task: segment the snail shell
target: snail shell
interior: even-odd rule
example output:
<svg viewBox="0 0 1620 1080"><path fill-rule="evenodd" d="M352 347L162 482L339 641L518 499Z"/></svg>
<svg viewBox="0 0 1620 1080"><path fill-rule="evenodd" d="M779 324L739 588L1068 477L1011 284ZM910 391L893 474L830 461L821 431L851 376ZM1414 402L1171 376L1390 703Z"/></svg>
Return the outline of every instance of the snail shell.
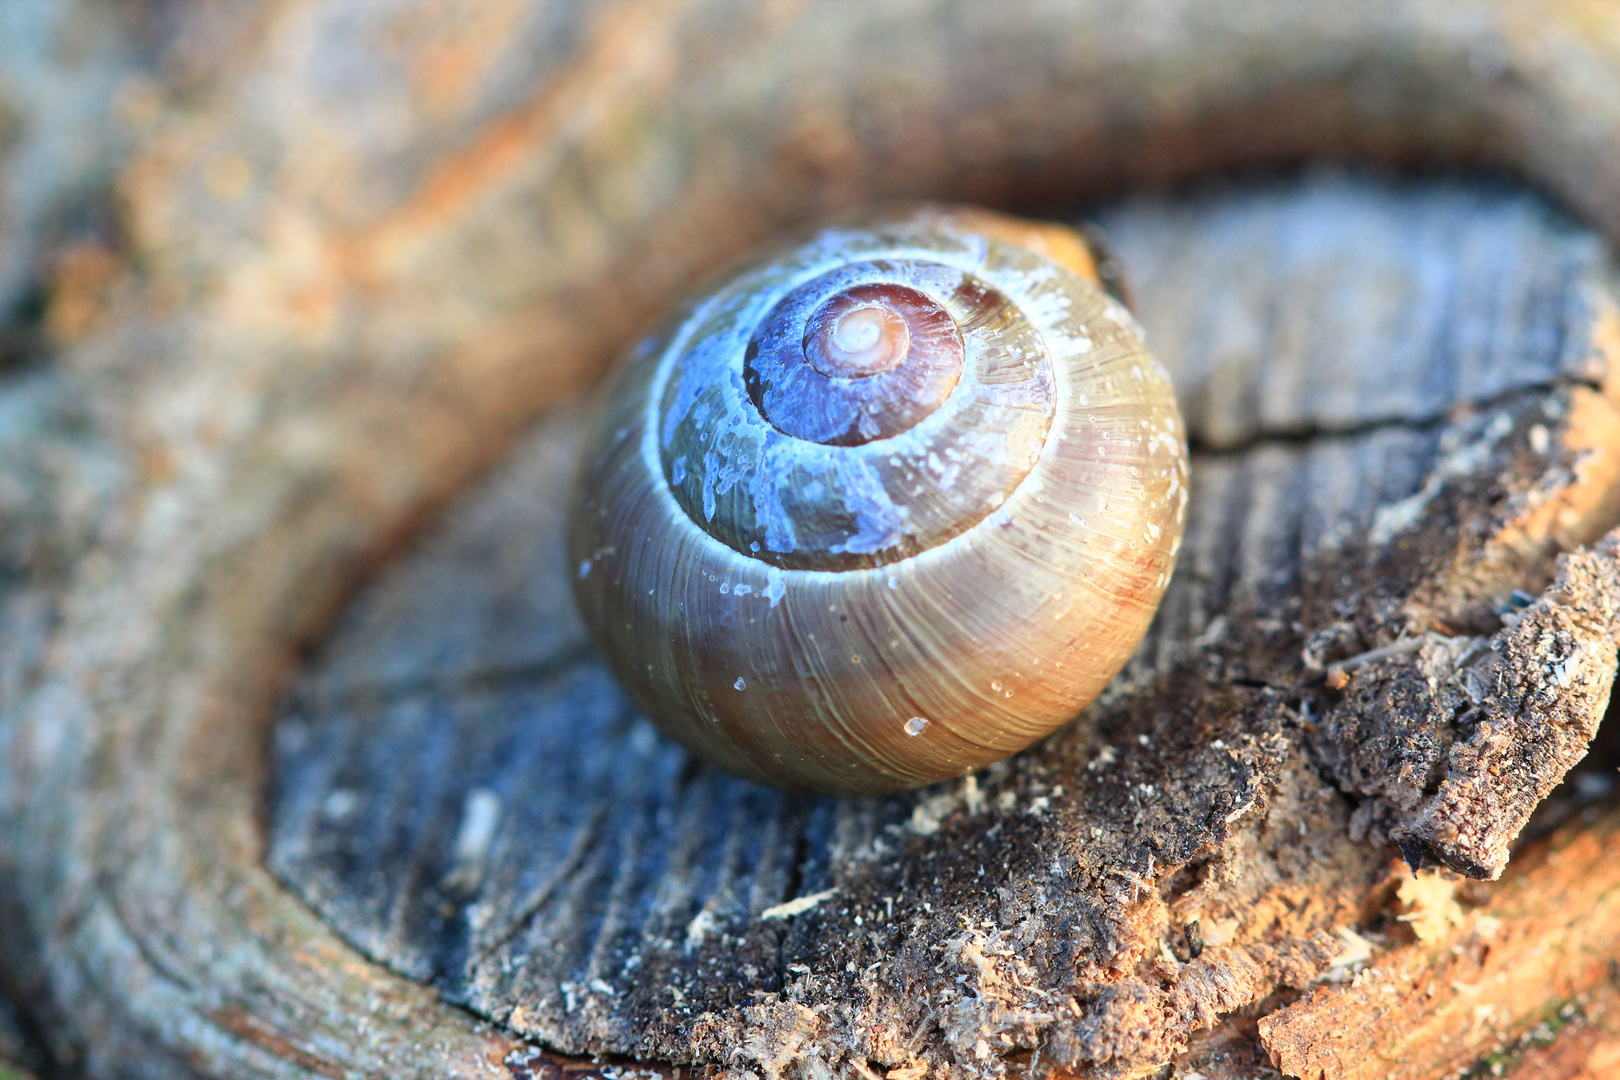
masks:
<svg viewBox="0 0 1620 1080"><path fill-rule="evenodd" d="M966 773L1023 748L1068 721L1100 692L1141 640L1172 570L1187 502L1185 434L1165 370L1144 350L1135 320L1099 286L1089 249L1072 233L975 210L925 206L829 227L741 272L634 351L610 381L584 444L568 535L581 612L627 693L668 734L728 771L792 790L843 793L892 791Z"/></svg>

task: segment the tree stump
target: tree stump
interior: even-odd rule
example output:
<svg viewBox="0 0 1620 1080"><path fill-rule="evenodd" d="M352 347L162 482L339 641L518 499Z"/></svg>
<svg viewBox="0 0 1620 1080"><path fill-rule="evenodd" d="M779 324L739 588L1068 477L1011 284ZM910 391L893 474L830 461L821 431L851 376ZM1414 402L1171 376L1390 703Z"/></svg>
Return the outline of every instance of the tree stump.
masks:
<svg viewBox="0 0 1620 1080"><path fill-rule="evenodd" d="M864 6L511 0L482 5L286 3L63 7L20 23L4 48L69 89L10 96L21 133L3 166L13 324L0 384L0 977L55 1067L96 1076L526 1076L698 1069L760 1075L1437 1076L1497 1064L1524 1077L1598 1075L1615 1057L1611 758L1555 789L1595 733L1614 678L1617 500L1612 267L1604 243L1518 188L1471 181L1329 179L1112 201L1098 211L1132 273L1152 345L1175 368L1196 441L1196 514L1170 601L1133 665L1079 725L978 778L888 800L792 800L695 766L627 711L571 623L553 541L570 421L552 413L690 282L780 226L877 196L968 198L1028 209L1249 164L1318 156L1512 168L1611 237L1620 235L1620 37L1606 8L1462 0L1354 7L1318 2Z"/></svg>
<svg viewBox="0 0 1620 1080"><path fill-rule="evenodd" d="M1352 935L1394 950L1405 940L1396 852L1456 871L1417 878L1449 920L1460 876L1495 878L1536 805L1586 751L1613 684L1620 564L1606 549L1559 558L1617 520L1620 413L1606 388L1617 307L1607 249L1524 194L1481 186L1323 181L1250 193L1134 202L1103 212L1108 234L1136 276L1141 318L1182 389L1196 453L1186 552L1152 635L1123 676L1077 726L973 778L889 799L805 800L732 779L691 758L636 715L589 648L573 611L561 534L576 426L574 409L543 422L509 463L358 597L296 684L278 728L269 867L363 953L551 1049L799 1075L887 1070L967 1076L1047 1063L1092 1075L1138 1075L1188 1053L1192 1034L1261 1003L1281 1062L1325 1053L1282 1004L1337 974ZM1517 1032L1558 1002L1537 994L1513 1002L1490 1033ZM1431 1062L1454 1066L1481 1042L1434 1037ZM1580 947L1610 955L1597 902ZM1240 1077L1193 1051L1183 1068Z"/></svg>

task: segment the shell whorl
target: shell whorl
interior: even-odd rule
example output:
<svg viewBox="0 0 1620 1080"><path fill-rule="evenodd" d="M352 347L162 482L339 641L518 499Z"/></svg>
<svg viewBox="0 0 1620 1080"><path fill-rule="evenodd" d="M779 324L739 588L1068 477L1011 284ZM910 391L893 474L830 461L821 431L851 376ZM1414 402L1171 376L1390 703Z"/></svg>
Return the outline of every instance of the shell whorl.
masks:
<svg viewBox="0 0 1620 1080"><path fill-rule="evenodd" d="M1133 319L1093 281L1006 238L1018 226L983 212L930 207L829 228L741 273L635 352L609 386L583 455L570 534L581 609L630 696L671 735L729 770L793 789L844 792L898 789L969 771L1023 747L1074 716L1122 665L1145 630L1172 568L1186 503L1185 437L1165 373L1143 348Z"/></svg>

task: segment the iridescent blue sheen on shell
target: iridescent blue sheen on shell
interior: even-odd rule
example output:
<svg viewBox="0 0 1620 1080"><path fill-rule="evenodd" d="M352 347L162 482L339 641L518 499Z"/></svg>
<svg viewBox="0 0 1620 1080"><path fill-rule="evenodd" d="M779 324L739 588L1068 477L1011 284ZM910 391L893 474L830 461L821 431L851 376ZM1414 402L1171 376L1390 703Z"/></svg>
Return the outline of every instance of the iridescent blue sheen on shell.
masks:
<svg viewBox="0 0 1620 1080"><path fill-rule="evenodd" d="M827 445L855 446L901 434L934 413L943 404L964 373L966 346L952 308L961 313L979 297L949 295L962 284L947 268L924 264L865 263L839 269L789 292L760 325L746 347L744 373L750 400L771 425L789 437ZM897 362L869 374L840 375L838 358L827 354L842 322L862 310L881 310L889 324L904 327L905 347ZM925 288L902 283L909 277Z"/></svg>
<svg viewBox="0 0 1620 1080"><path fill-rule="evenodd" d="M1025 225L980 211L926 206L832 226L757 263L691 306L667 334L648 341L614 375L585 442L568 538L581 611L626 691L669 734L730 771L791 789L840 793L894 790L969 772L1030 743L1071 719L1123 664L1147 628L1178 551L1187 495L1186 440L1166 374L1144 349L1134 319L1092 279L1029 249L1084 248L1048 226L1025 247Z"/></svg>

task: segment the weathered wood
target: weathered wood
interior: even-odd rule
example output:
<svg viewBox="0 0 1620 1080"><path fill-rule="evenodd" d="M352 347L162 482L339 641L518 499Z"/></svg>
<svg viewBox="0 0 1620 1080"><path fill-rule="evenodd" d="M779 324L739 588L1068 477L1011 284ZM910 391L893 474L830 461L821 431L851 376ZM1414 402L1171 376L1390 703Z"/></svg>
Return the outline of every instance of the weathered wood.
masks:
<svg viewBox="0 0 1620 1080"><path fill-rule="evenodd" d="M1612 979L1564 1007L1518 1041L1493 1054L1475 1072L1498 1072L1511 1080L1602 1080L1620 1073L1620 989Z"/></svg>
<svg viewBox="0 0 1620 1080"><path fill-rule="evenodd" d="M107 184L118 158L129 146L128 115L143 108L141 72L150 60L143 37L141 4L109 5L80 0L61 3L14 3L0 9L0 310L6 317L0 333L0 371L26 363L41 348L43 296L51 278L69 273L75 246L95 239L110 223Z"/></svg>
<svg viewBox="0 0 1620 1080"><path fill-rule="evenodd" d="M117 217L100 270L66 276L46 297L68 313L51 368L0 385L6 435L22 453L4 458L6 551L0 698L0 965L51 1034L53 1053L97 1076L499 1075L513 1040L362 957L264 871L260 797L268 723L288 659L324 623L360 572L551 405L589 378L640 322L688 282L784 222L881 194L1073 199L1109 186L1311 154L1506 164L1620 236L1620 62L1611 10L1576 1L1530 6L1495 0L1425 0L1403 5L1273 2L732 6L713 0L610 0L599 5L503 0L479 8L412 1L285 0L262 5L162 4L193 63L152 69L154 100L117 169ZM242 12L223 35L187 36L209 13ZM51 281L38 257L30 280Z"/></svg>
<svg viewBox="0 0 1620 1080"><path fill-rule="evenodd" d="M1389 853L1350 838L1365 811L1311 777L1374 741L1384 754L1452 756L1463 782L1483 725L1407 684L1477 677L1484 711L1508 708L1487 660L1585 604L1610 605L1573 631L1592 668L1562 687L1524 655L1498 665L1568 712L1569 748L1549 747L1558 724L1542 710L1532 735L1505 729L1499 741L1540 752L1516 771L1527 791L1493 780L1490 806L1464 805L1465 823L1509 841L1592 737L1612 684L1620 563L1607 553L1570 562L1567 583L1504 621L1513 588L1544 589L1556 551L1614 521L1614 403L1602 393L1616 308L1604 245L1515 191L1452 184L1411 188L1329 181L1241 196L1138 202L1103 215L1135 273L1142 319L1185 393L1195 446L1193 499L1183 561L1150 640L1087 723L969 782L886 800L803 800L730 779L693 760L636 716L586 646L570 600L560 531L575 427L570 413L544 424L514 460L357 600L298 687L279 726L269 865L364 952L552 1048L815 1074L817 1067L998 1071L1008 1058L1125 1076L1162 1063L1221 1015L1317 978L1385 880ZM1490 564L1490 549L1523 523L1533 491L1581 510L1509 568ZM1320 685L1327 667L1394 640L1423 646L1360 665L1337 692ZM1257 920L1245 908L1281 893L1308 910ZM1362 787L1397 784L1397 765L1361 768ZM1458 628L1435 632L1424 620L1444 600ZM1202 957L1186 953L1191 923L1210 926ZM1576 453L1596 478L1584 493L1570 472ZM1444 764L1429 763L1423 781L1447 791ZM1469 567L1470 593L1454 593L1459 564Z"/></svg>
<svg viewBox="0 0 1620 1080"><path fill-rule="evenodd" d="M1382 1080L1398 1068L1399 1075L1443 1076L1470 1065L1490 1042L1532 1031L1539 1024L1569 1019L1558 1015L1589 993L1613 987L1620 936L1620 873L1612 854L1620 833L1620 820L1612 812L1597 823L1568 829L1526 853L1521 867L1488 894L1457 897L1454 884L1434 878L1435 888L1424 893L1417 915L1429 915L1437 924L1430 939L1391 949L1374 957L1349 985L1325 985L1306 998L1259 1020L1260 1037L1277 1065L1288 1075L1309 1080Z"/></svg>

